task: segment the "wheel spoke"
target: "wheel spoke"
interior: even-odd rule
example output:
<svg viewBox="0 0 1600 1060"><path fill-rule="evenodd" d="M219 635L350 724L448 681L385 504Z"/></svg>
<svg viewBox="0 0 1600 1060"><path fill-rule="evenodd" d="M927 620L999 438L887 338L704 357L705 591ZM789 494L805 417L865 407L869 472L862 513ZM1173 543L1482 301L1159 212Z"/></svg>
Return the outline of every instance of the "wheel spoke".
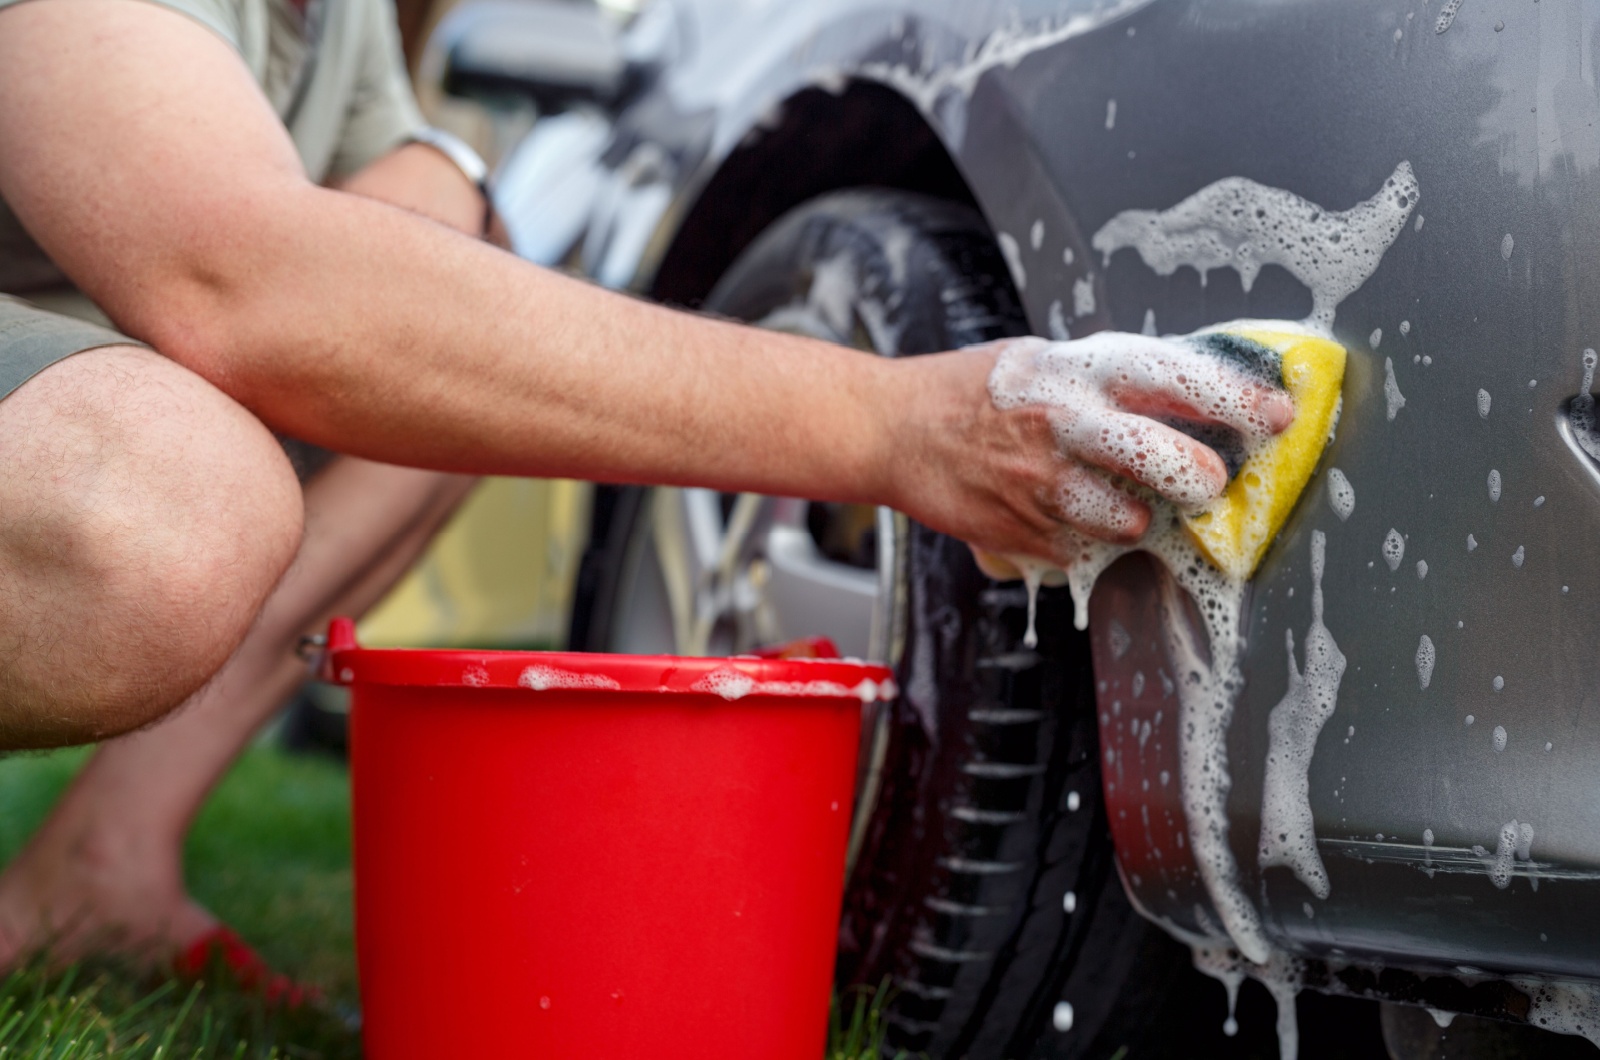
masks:
<svg viewBox="0 0 1600 1060"><path fill-rule="evenodd" d="M688 655L695 636L696 588L699 570L682 496L685 491L663 487L654 491L651 498L652 539L670 610L675 653Z"/></svg>

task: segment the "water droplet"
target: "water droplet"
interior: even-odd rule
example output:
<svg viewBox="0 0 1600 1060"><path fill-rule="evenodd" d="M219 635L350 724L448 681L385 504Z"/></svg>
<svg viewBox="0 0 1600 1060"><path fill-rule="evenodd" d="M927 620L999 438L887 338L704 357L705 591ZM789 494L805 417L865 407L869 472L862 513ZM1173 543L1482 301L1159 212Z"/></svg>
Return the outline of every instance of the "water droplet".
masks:
<svg viewBox="0 0 1600 1060"><path fill-rule="evenodd" d="M1495 691L1501 691L1504 686L1504 681L1503 676L1498 675L1493 678L1492 685Z"/></svg>
<svg viewBox="0 0 1600 1060"><path fill-rule="evenodd" d="M1076 896L1074 892L1069 890L1064 894L1063 901L1063 908L1066 913L1071 914L1075 912L1077 904Z"/></svg>
<svg viewBox="0 0 1600 1060"><path fill-rule="evenodd" d="M1513 254L1514 250L1514 240L1512 234L1508 233L1503 236L1500 247L1500 252L1503 260L1509 261Z"/></svg>
<svg viewBox="0 0 1600 1060"><path fill-rule="evenodd" d="M1474 724L1475 720L1475 716L1471 714L1467 714L1465 717L1465 725L1470 726Z"/></svg>
<svg viewBox="0 0 1600 1060"><path fill-rule="evenodd" d="M1052 1015L1052 1024L1057 1031L1064 1033L1071 1030L1074 1022L1074 1008L1069 1002L1063 1001L1057 1003L1054 1007Z"/></svg>
<svg viewBox="0 0 1600 1060"><path fill-rule="evenodd" d="M1469 533L1467 536L1467 549L1469 553L1479 546L1473 535Z"/></svg>
<svg viewBox="0 0 1600 1060"><path fill-rule="evenodd" d="M1540 495L1534 500L1533 505L1535 508L1542 507L1546 499L1544 495Z"/></svg>
<svg viewBox="0 0 1600 1060"><path fill-rule="evenodd" d="M1554 743L1547 741L1544 747L1545 752L1548 753L1552 751Z"/></svg>
<svg viewBox="0 0 1600 1060"><path fill-rule="evenodd" d="M1523 546L1519 545L1512 555L1512 562L1514 567L1519 569L1523 566L1525 558L1525 550Z"/></svg>
<svg viewBox="0 0 1600 1060"><path fill-rule="evenodd" d="M1081 800L1078 792L1074 790L1069 792L1066 801L1066 805L1069 812L1075 812L1080 808Z"/></svg>
<svg viewBox="0 0 1600 1060"><path fill-rule="evenodd" d="M1493 30L1498 33L1504 30L1504 22L1498 19L1494 24Z"/></svg>

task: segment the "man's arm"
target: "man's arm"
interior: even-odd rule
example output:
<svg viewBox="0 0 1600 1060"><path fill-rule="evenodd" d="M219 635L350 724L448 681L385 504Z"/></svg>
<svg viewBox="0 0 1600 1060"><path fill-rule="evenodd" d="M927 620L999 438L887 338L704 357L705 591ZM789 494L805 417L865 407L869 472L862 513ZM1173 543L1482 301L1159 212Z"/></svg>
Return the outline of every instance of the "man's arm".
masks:
<svg viewBox="0 0 1600 1060"><path fill-rule="evenodd" d="M43 0L0 14L0 84L8 102L0 121L0 190L56 262L125 329L209 379L275 427L333 448L394 462L516 474L565 473L601 478L711 484L823 495L878 493L872 466L881 410L878 361L824 345L775 337L663 310L545 271L401 210L308 182L286 134L235 54L209 31L170 11L130 0ZM773 451L804 458L776 461Z"/></svg>
<svg viewBox="0 0 1600 1060"><path fill-rule="evenodd" d="M210 32L169 11L132 0L38 0L0 11L0 189L51 257L125 329L205 377L277 429L334 449L389 462L465 471L681 484L819 498L891 503L940 528L997 551L1058 555L1055 495L1064 467L1041 409L994 410L984 389L993 351L894 361L654 307L533 266L409 212L309 182L285 132L236 55ZM1219 472L1219 459L1179 435L1162 441Z"/></svg>

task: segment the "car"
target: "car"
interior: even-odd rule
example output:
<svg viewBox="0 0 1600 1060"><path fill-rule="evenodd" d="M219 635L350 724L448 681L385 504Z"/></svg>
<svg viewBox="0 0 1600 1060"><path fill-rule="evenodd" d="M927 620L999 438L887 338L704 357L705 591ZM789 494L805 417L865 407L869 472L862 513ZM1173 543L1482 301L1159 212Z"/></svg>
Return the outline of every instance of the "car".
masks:
<svg viewBox="0 0 1600 1060"><path fill-rule="evenodd" d="M495 196L519 254L634 294L900 357L1031 333L1065 341L1107 329L1177 335L1240 318L1312 320L1348 349L1339 423L1314 476L1236 604L1239 643L1202 642L1190 584L1145 552L1125 556L1099 579L1081 632L1065 590L1043 590L1032 648L1025 588L985 577L965 547L889 511L689 489L606 487L597 491L570 634L574 648L726 654L814 633L897 667L901 698L866 717L838 961L840 987L891 982L890 1046L947 1058L1242 1055L1296 1051L1295 1005L1318 1021L1305 1047L1432 1056L1553 1056L1600 1041L1600 724L1600 445L1592 394L1600 324L1600 102L1594 73L1600 13L1573 0L653 0L624 4L487 0L457 9L431 45L447 90L481 99L533 100L542 117L498 167Z"/></svg>

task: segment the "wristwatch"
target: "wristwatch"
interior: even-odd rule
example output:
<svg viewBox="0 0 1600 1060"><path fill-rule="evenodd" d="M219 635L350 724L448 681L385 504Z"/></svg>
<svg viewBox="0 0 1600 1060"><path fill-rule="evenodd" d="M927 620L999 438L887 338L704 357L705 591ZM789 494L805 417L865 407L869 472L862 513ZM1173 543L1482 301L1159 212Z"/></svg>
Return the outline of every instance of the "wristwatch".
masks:
<svg viewBox="0 0 1600 1060"><path fill-rule="evenodd" d="M488 182L489 170L485 161L472 147L456 135L432 126L425 126L411 133L407 141L429 146L441 153L456 166L467 180L477 187L484 200L485 210L483 230L487 231L493 208Z"/></svg>

